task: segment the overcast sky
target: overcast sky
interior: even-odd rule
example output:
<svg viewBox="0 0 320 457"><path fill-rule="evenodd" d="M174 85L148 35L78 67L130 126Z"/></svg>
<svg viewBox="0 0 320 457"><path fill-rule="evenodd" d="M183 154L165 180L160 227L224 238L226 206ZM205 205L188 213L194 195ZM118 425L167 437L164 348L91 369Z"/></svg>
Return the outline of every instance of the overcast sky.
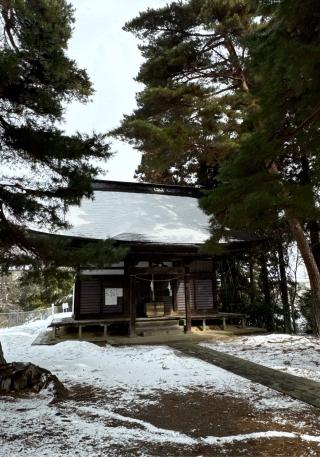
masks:
<svg viewBox="0 0 320 457"><path fill-rule="evenodd" d="M69 45L69 55L78 62L79 67L86 68L94 86L95 92L92 102L86 105L73 104L68 107L66 114L66 131L71 132L77 131L84 132L105 132L119 125L123 114L130 114L135 106L135 93L142 87L132 79L137 75L142 60L137 45L137 41L132 34L123 31L122 28L126 21L130 20L149 7L161 7L168 3L168 0L70 0L76 9L75 16L75 23L73 37ZM102 166L106 170L103 176L105 179L124 180L132 181L134 172L140 160L140 156L130 146L120 142L114 142L112 149L118 153Z"/></svg>

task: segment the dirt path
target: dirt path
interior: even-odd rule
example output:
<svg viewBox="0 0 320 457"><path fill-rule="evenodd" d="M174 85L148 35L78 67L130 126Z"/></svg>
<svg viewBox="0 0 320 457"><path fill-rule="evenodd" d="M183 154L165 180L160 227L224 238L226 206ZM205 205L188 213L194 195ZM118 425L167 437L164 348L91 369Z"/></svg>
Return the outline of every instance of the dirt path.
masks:
<svg viewBox="0 0 320 457"><path fill-rule="evenodd" d="M97 427L101 424L105 427L126 427L127 433L130 427L133 433L130 443L111 445L108 449L108 455L115 457L131 457L135 456L152 457L244 457L318 457L320 453L320 442L311 442L308 437L318 436L320 412L317 408L307 406L301 409L281 410L274 408L267 410L259 410L248 401L233 396L217 394L205 388L199 390L191 390L185 393L179 392L156 392L152 395L139 396L142 402L139 401L128 408L116 408L112 410L120 416L107 418L100 414L106 407L106 392L91 391L89 395L87 389L80 389L78 399L76 394L72 404L61 405L63 414L67 417L73 413ZM151 439L139 439L139 433L150 426L155 428ZM190 444L182 439L180 443L170 439L170 432L195 442ZM156 440L157 431L166 430L168 440ZM97 455L102 456L106 448L101 444L96 447ZM91 409L82 408L89 404ZM118 394L112 394L114 400Z"/></svg>
<svg viewBox="0 0 320 457"><path fill-rule="evenodd" d="M15 398L1 399L8 402L6 415L0 415L0 456L45 457L57 456L72 457L76 456L83 457L91 456L102 457L240 457L316 457L320 455L320 444L318 438L320 412L316 407L304 406L291 408L279 409L276 404L268 409L258 410L252 403L240 397L216 393L208 386L199 386L184 392L178 391L165 392L161 390L146 394L138 393L129 399L125 407L122 396L129 394L125 389L107 390L81 385L69 385L71 395L64 400L49 406L34 396L22 404ZM20 417L16 427L11 426L13 417Z"/></svg>
<svg viewBox="0 0 320 457"><path fill-rule="evenodd" d="M171 343L170 347L181 352L189 357L194 357L212 364L257 383L261 384L318 408L320 408L320 383L318 382L286 373L255 363L218 351L201 346L195 343L183 342L185 343Z"/></svg>
<svg viewBox="0 0 320 457"><path fill-rule="evenodd" d="M144 408L139 408L134 412L135 417L161 428L174 430L200 441L193 446L179 446L169 443L152 449L145 443L146 454L154 456L213 457L225 456L232 457L268 457L272 456L283 457L305 457L318 456L320 452L319 444L302 440L300 435L318 435L320 411L312 407L308 407L304 410L296 411L292 410L288 416L288 411L270 410L259 411L248 402L242 399L203 391L193 391L185 394L177 393L160 393L156 403ZM203 440L204 437L217 437L216 443L210 445ZM297 434L296 437L281 436L282 433Z"/></svg>

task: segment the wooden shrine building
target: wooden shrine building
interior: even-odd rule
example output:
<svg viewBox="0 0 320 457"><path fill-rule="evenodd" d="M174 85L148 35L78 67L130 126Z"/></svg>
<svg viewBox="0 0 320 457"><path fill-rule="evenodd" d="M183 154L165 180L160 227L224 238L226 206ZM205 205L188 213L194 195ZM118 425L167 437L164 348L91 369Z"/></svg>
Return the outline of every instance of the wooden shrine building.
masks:
<svg viewBox="0 0 320 457"><path fill-rule="evenodd" d="M207 319L220 320L224 326L227 318L236 318L244 323L244 315L226 312L222 309L219 294L220 285L217 276L217 264L218 258L204 251L202 246L210 236L209 229L209 217L198 207L198 200L201 195L201 190L193 187L108 181L94 181L94 200L84 199L80 207L72 207L66 217L73 227L63 234L83 240L97 240L112 239L116 245L128 247L126 257L120 262L101 269L85 265L79 269L74 289L73 312L73 320L81 328L87 323L100 323L105 328L120 325L126 326L130 335L145 335L157 324L162 331L178 330L191 330L192 321L201 320L204 326ZM243 239L235 239L225 244L231 250L242 248L249 242Z"/></svg>

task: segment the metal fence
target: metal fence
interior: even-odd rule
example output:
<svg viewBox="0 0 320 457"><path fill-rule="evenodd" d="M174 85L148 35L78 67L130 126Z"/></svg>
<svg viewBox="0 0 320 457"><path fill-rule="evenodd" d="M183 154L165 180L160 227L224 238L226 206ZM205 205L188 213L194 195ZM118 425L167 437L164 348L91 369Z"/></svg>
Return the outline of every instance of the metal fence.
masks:
<svg viewBox="0 0 320 457"><path fill-rule="evenodd" d="M43 309L36 309L31 311L17 312L13 311L8 313L0 313L0 327L12 327L17 326L38 320L44 320L55 313L61 312L61 307L59 306L52 307Z"/></svg>

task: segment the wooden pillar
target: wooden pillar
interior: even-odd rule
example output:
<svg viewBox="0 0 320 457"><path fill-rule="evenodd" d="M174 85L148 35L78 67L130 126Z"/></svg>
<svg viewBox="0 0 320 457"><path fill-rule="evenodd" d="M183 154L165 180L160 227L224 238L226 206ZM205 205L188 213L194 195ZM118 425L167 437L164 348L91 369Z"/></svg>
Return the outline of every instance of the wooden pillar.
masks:
<svg viewBox="0 0 320 457"><path fill-rule="evenodd" d="M239 280L238 282L239 270L239 266L238 259L236 258L232 258L230 264L230 270L232 283L233 295L232 293L233 299L233 301L231 311L232 312L234 308L233 307L235 306L237 311L237 305L241 302L240 293L238 286Z"/></svg>
<svg viewBox="0 0 320 457"><path fill-rule="evenodd" d="M198 310L197 299L197 280L196 278L192 278L192 286L190 282L190 287L191 287L193 288L192 303L194 311L196 311ZM190 290L190 303L191 301L191 288Z"/></svg>
<svg viewBox="0 0 320 457"><path fill-rule="evenodd" d="M249 285L250 303L252 306L255 302L255 293L254 274L254 261L252 256L250 254L249 261L249 278L250 283Z"/></svg>
<svg viewBox="0 0 320 457"><path fill-rule="evenodd" d="M172 294L172 299L173 313L175 314L178 312L177 297L178 284L178 280L177 279L171 282Z"/></svg>
<svg viewBox="0 0 320 457"><path fill-rule="evenodd" d="M77 272L75 280L74 293L74 316L75 320L79 320L80 319L80 315L81 297L81 288L80 277L79 272Z"/></svg>
<svg viewBox="0 0 320 457"><path fill-rule="evenodd" d="M135 292L135 286L136 282L134 277L130 275L130 279L129 300L129 309L130 313L129 332L129 336L132 337L136 335L136 313Z"/></svg>
<svg viewBox="0 0 320 457"><path fill-rule="evenodd" d="M267 309L266 316L266 326L268 331L274 331L274 309L271 296L270 286L268 272L267 264L267 260L265 254L261 254L260 259L260 269L261 281L262 289L264 297L265 305Z"/></svg>
<svg viewBox="0 0 320 457"><path fill-rule="evenodd" d="M105 303L105 285L102 277L99 277L100 285L100 308L99 313L101 318L103 314L103 310Z"/></svg>
<svg viewBox="0 0 320 457"><path fill-rule="evenodd" d="M190 293L190 277L186 275L184 276L185 294L185 312L186 320L185 331L186 333L191 332L191 312Z"/></svg>
<svg viewBox="0 0 320 457"><path fill-rule="evenodd" d="M218 310L218 293L217 274L217 269L214 259L212 262L212 268L213 266L212 273L212 291L213 305L213 309L216 313Z"/></svg>

